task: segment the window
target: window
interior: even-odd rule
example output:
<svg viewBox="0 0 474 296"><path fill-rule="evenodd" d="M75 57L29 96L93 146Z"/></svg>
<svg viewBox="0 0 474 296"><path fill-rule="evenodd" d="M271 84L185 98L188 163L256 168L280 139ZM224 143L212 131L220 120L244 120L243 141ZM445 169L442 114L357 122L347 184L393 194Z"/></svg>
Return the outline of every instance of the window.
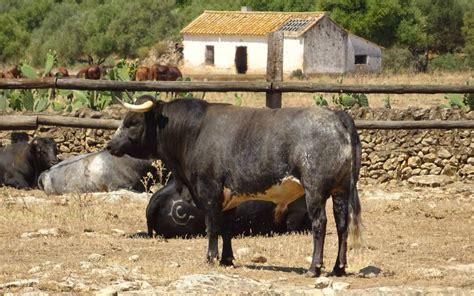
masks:
<svg viewBox="0 0 474 296"><path fill-rule="evenodd" d="M355 64L367 64L367 55L355 55Z"/></svg>
<svg viewBox="0 0 474 296"><path fill-rule="evenodd" d="M297 32L301 31L307 27L307 25L312 21L309 19L289 19L279 30L279 31L296 32Z"/></svg>
<svg viewBox="0 0 474 296"><path fill-rule="evenodd" d="M214 65L214 46L207 45L206 47L205 54L205 64L212 65Z"/></svg>

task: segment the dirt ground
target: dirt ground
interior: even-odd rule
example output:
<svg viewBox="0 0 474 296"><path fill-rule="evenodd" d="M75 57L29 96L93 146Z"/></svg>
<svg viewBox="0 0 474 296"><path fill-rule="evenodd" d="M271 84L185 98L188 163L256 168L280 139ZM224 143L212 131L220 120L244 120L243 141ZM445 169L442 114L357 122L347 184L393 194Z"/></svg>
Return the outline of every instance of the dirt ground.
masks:
<svg viewBox="0 0 474 296"><path fill-rule="evenodd" d="M283 78L285 82L311 82L321 84L338 84L342 80L342 84L349 85L442 85L460 85L465 84L468 80L473 79L473 74L471 70L467 72L440 73L396 74L398 75L387 74L350 74L343 77L331 75L321 75L308 78L304 80L292 79L288 77ZM392 108L401 109L405 109L410 107L429 108L448 104L448 100L445 98L446 94L442 93L438 94L367 94L370 108L383 108L388 98ZM265 93L228 92L230 93L205 93L205 99L209 101L228 103L245 106L258 107L265 107ZM284 93L282 97L282 107L291 107L314 106L316 97L322 95L331 106L333 93ZM243 76L235 75L215 76L217 77L207 75L206 77L192 77L195 81L204 80L248 80L253 81L264 80L263 75L262 77L247 75ZM195 96L201 97L203 93L194 93Z"/></svg>
<svg viewBox="0 0 474 296"><path fill-rule="evenodd" d="M183 239L150 239L130 236L146 229L144 212L149 196L145 194L120 193L55 196L46 196L42 191L23 191L0 187L0 293L32 293L36 295L60 293L114 295L118 292L122 294L228 294L336 294L400 294L418 295L425 293L450 295L455 294L474 295L474 181L458 181L436 188L412 186L406 183L375 184L362 180L359 185L364 225L364 248L357 250L350 250L348 254L348 277L328 279L334 281L331 288L315 289L315 280L303 277L312 249L311 236L307 234L291 234L282 236L237 238L233 240L236 268L226 268L205 264L205 255L207 242L205 238ZM330 202L328 202L328 233L325 245L325 264L329 272L335 261L337 243Z"/></svg>

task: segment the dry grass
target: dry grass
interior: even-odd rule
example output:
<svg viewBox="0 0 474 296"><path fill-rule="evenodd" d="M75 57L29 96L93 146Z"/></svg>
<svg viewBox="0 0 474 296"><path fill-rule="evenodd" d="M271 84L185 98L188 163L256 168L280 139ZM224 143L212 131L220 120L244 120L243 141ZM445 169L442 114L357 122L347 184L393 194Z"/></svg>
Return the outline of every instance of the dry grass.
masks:
<svg viewBox="0 0 474 296"><path fill-rule="evenodd" d="M366 84L387 85L396 84L421 85L425 84L440 85L456 85L463 84L468 80L473 78L473 72L455 72L453 73L431 73L388 75L348 75L343 78L343 84ZM434 107L445 103L444 94L405 94L403 95L390 95L390 102L393 108L404 109L410 107ZM236 104L240 101L242 106L261 107L265 106L265 93L238 93L230 92L228 93L207 93L205 97L207 101ZM313 97L320 94L294 93L288 93L283 95L283 106L287 107L306 106L313 106L314 102ZM384 101L388 95L384 94L369 94L369 106L375 108L380 108L384 106ZM308 81L319 83L337 84L340 79L340 76L326 76L310 77ZM222 76L208 76L207 80L219 80L223 78ZM248 80L263 80L265 77L249 76ZM224 78L234 80L234 77L238 77L241 81L243 76L231 75ZM330 104L332 94L323 94ZM299 80L292 80L288 77L285 77L285 81L301 81ZM194 80L202 80L203 77L196 76ZM200 98L201 93L194 94Z"/></svg>
<svg viewBox="0 0 474 296"><path fill-rule="evenodd" d="M117 280L127 278L143 278L155 287L164 286L184 275L217 272L273 282L276 285L297 285L306 287L313 284L315 280L304 278L302 274L309 265L306 259L312 252L311 236L307 234L295 234L272 237L250 237L233 239L234 250L248 246L257 254L263 255L268 261L264 264L251 263L251 257L236 258L237 268L226 268L205 264L206 238L164 240L160 239L128 238L130 234L145 230L145 213L146 201L126 200L115 203L108 203L95 199L90 195L71 195L47 197L40 191L20 191L8 189L0 189L0 248L5 251L0 253L0 284L17 279L40 278L39 288L46 291L67 291L56 284L68 276L82 279L88 285L105 286ZM435 285L474 288L473 273L446 272L445 267L450 265L474 263L473 236L474 212L472 182L464 182L442 189L361 186L361 195L365 228L365 248L358 251L349 250L348 259L350 276L341 280L350 282L352 288L362 288L391 285L431 286ZM328 231L324 253L327 270L332 269L336 256L337 242L330 201L328 203ZM22 233L35 231L41 228L61 228L61 235L56 237L21 238ZM12 204L8 202L10 196L20 195L44 198L50 202L30 205L26 203ZM376 266L382 269L382 275L370 280L355 276L359 270L368 266ZM93 253L105 255L102 261L93 263L93 269L82 268L81 264ZM420 268L442 270L442 278L425 276L420 272ZM398 200L381 199L391 195L403 196ZM139 260L135 262L128 259L131 255L139 255ZM42 269L40 273L31 273L31 269L38 266ZM120 235L114 229L123 230L127 235ZM133 270L138 270L137 276Z"/></svg>

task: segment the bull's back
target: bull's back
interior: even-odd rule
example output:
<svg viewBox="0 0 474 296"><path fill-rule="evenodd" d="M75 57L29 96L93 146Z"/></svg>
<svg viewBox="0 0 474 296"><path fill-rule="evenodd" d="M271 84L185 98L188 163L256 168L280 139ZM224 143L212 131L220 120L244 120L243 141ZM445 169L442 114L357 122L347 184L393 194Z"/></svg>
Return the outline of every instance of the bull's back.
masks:
<svg viewBox="0 0 474 296"><path fill-rule="evenodd" d="M286 177L303 165L306 160L317 161L322 161L338 149L344 149L344 155L350 147L350 139L338 117L332 111L322 108L253 109L230 106L211 106L204 121L201 133L196 144L196 157L203 158L216 166L225 163L229 174L235 172L238 178L244 178L252 182L260 173L277 174L281 172L288 175L280 174L278 178ZM207 155L208 151L213 151L212 155Z"/></svg>

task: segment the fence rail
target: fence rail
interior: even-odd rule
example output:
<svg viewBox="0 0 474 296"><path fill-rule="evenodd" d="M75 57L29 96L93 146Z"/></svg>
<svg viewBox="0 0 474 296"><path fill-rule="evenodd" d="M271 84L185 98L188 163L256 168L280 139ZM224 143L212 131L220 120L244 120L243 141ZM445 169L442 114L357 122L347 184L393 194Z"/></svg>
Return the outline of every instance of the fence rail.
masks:
<svg viewBox="0 0 474 296"><path fill-rule="evenodd" d="M209 92L222 92L237 91L274 93L291 92L316 92L339 93L390 93L394 94L417 93L433 94L438 93L474 93L474 85L339 85L325 85L307 82L278 82L273 81L267 82L246 82L242 81L234 82L215 81L211 82L159 81L122 81L90 80L70 78L45 78L36 80L20 79L0 79L0 89L21 89L46 88L111 91L165 91L188 92L204 91ZM121 124L119 120L94 119L43 115L19 116L7 116L0 116L0 130L24 130L37 129L39 125L45 125L78 128L115 129ZM474 129L474 121L470 120L450 121L433 120L421 121L376 121L356 120L356 126L360 129L450 129L454 128L467 129Z"/></svg>
<svg viewBox="0 0 474 296"><path fill-rule="evenodd" d="M81 118L46 115L6 115L0 117L0 130L36 130L40 125L53 126L57 126L75 128L104 129L115 129L119 127L122 120ZM414 121L377 121L355 120L357 129L380 129L384 130L405 129L452 129L456 128L461 129L474 129L474 121L470 120L448 121L436 120Z"/></svg>
<svg viewBox="0 0 474 296"><path fill-rule="evenodd" d="M235 81L231 82L221 81L204 82L192 81L124 81L96 80L90 80L70 78L46 78L37 80L19 79L0 79L0 89L15 89L50 88L107 91L164 91L187 92L229 92L233 91L252 92L292 92L347 93L380 93L399 94L418 93L425 94L448 93L474 93L474 85L353 85L331 84L322 84L307 82L265 82Z"/></svg>

